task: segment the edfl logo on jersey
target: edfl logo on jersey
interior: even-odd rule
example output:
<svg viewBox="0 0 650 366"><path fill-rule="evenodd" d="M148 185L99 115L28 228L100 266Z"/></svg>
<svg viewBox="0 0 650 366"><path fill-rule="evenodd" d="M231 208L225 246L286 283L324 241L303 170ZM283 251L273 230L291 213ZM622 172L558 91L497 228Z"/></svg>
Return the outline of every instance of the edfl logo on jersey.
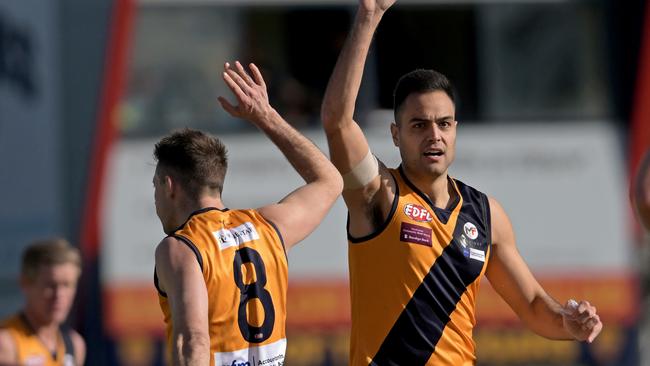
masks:
<svg viewBox="0 0 650 366"><path fill-rule="evenodd" d="M416 221L423 222L431 222L433 218L427 209L421 206L416 204L408 203L404 208L404 212L407 216Z"/></svg>

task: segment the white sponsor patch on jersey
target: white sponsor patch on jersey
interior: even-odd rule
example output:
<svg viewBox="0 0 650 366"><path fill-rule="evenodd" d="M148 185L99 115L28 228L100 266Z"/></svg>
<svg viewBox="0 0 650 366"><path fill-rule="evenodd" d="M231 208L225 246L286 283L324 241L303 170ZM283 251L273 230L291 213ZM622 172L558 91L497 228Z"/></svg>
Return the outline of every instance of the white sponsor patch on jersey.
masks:
<svg viewBox="0 0 650 366"><path fill-rule="evenodd" d="M480 250L472 248L469 248L470 252L470 258L473 259L483 262L485 262L485 251Z"/></svg>
<svg viewBox="0 0 650 366"><path fill-rule="evenodd" d="M286 352L286 339L281 339L273 343L262 346L247 348L231 352L218 352L214 353L215 366L283 366Z"/></svg>
<svg viewBox="0 0 650 366"><path fill-rule="evenodd" d="M46 364L46 360L44 356L38 355L34 355L32 356L28 356L25 360L24 365L27 366L41 366Z"/></svg>
<svg viewBox="0 0 650 366"><path fill-rule="evenodd" d="M75 361L74 356L70 354L66 354L64 357L63 362L63 366L75 366Z"/></svg>
<svg viewBox="0 0 650 366"><path fill-rule="evenodd" d="M476 227L473 223L469 222L466 222L463 229L464 229L465 234L472 240L473 240L477 239L478 235L478 231Z"/></svg>
<svg viewBox="0 0 650 366"><path fill-rule="evenodd" d="M221 250L234 246L238 246L249 241L260 239L254 225L250 222L246 222L243 224L233 228L226 228L213 232L213 234Z"/></svg>

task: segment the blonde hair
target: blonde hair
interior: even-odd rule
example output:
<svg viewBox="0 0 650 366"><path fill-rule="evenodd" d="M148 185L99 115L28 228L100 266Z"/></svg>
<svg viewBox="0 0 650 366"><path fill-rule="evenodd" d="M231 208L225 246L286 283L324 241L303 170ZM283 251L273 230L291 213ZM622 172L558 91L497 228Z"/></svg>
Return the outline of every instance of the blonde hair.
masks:
<svg viewBox="0 0 650 366"><path fill-rule="evenodd" d="M22 259L21 274L29 279L35 279L40 268L42 267L69 263L74 265L81 269L81 257L78 249L70 245L68 241L62 238L48 238L50 239L39 240L30 244L24 252Z"/></svg>

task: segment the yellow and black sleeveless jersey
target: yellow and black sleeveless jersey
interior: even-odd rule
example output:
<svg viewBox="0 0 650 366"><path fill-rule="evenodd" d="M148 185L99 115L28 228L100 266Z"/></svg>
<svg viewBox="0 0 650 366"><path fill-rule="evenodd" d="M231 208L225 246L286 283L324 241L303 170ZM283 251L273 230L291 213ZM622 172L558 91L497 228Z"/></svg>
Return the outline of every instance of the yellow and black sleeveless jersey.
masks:
<svg viewBox="0 0 650 366"><path fill-rule="evenodd" d="M454 366L473 365L476 361L472 330L475 324L475 302L480 279L487 266L491 240L489 202L484 194L456 180L449 179L458 195L448 210L435 207L429 198L408 180L401 167L390 171L396 183L397 190L391 211L382 226L374 233L361 238L352 238L348 233L352 312L350 365L410 365L445 365Z"/></svg>
<svg viewBox="0 0 650 366"><path fill-rule="evenodd" d="M265 219L255 210L235 210L207 208L193 213L184 225L171 234L193 250L203 274L208 294L208 314L211 357L211 365L221 366L242 365L283 365L286 347L285 324L286 317L287 267L287 258L280 233L274 225ZM171 354L172 330L171 310L166 295L158 286L155 274L154 281L159 293L159 302L163 312L166 326L168 358Z"/></svg>
<svg viewBox="0 0 650 366"><path fill-rule="evenodd" d="M17 362L18 365L60 366L75 366L74 352L69 330L64 328L60 328L56 352L52 353L43 343L38 336L23 314L19 313L0 322L0 329L6 329L9 333L16 346Z"/></svg>

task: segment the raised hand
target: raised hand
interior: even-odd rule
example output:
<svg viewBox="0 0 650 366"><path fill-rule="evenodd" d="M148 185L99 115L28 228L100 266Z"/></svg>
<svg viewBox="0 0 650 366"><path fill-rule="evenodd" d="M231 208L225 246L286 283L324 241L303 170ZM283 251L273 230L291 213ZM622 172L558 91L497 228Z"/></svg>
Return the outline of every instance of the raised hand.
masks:
<svg viewBox="0 0 650 366"><path fill-rule="evenodd" d="M385 12L388 8L394 4L396 0L360 0L360 9L370 14L373 14L379 12Z"/></svg>
<svg viewBox="0 0 650 366"><path fill-rule="evenodd" d="M266 85L260 72L256 65L252 63L249 66L252 76L246 71L239 61L236 61L233 69L229 63L225 63L222 76L226 84L236 97L238 104L234 107L225 97L219 96L218 100L224 110L234 117L245 119L253 123L259 127L261 123L268 120L270 115L275 112L269 103L268 95Z"/></svg>
<svg viewBox="0 0 650 366"><path fill-rule="evenodd" d="M590 343L596 338L601 331L603 325L599 317L596 313L596 308L587 301L582 301L579 303L573 300L569 300L566 305L562 310L563 322L565 328L576 340L583 341Z"/></svg>

